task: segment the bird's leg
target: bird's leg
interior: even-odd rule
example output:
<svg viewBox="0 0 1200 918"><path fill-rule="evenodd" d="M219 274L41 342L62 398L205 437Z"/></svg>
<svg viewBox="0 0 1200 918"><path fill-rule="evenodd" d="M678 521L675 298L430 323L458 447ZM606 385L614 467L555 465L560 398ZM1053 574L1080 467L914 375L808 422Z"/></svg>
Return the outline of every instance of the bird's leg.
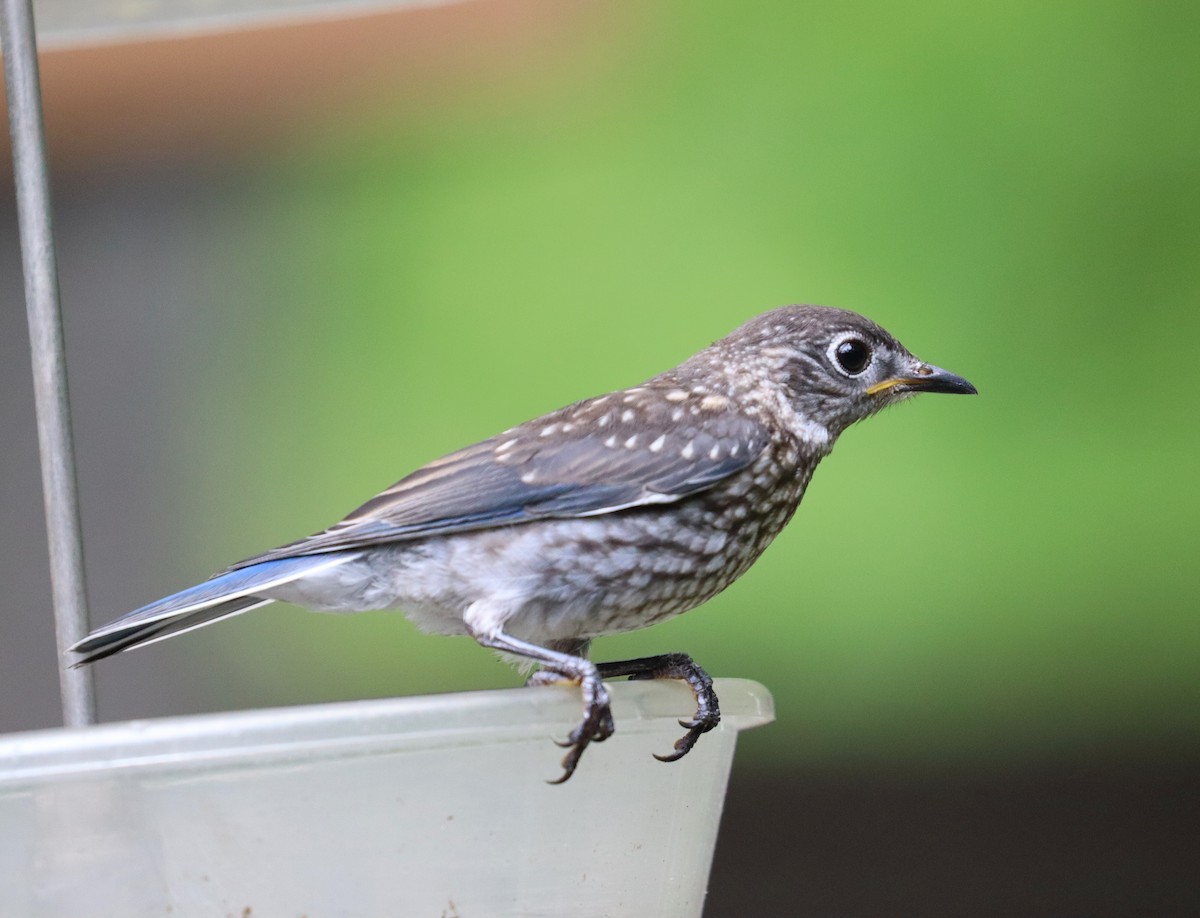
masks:
<svg viewBox="0 0 1200 918"><path fill-rule="evenodd" d="M674 753L654 756L661 761L667 762L679 760L690 751L700 736L716 727L720 720L719 701L713 689L713 679L685 653L673 653L632 660L597 664L597 669L602 679L628 675L633 680L678 678L685 680L694 692L698 709L692 719L678 722L688 731L674 745Z"/></svg>
<svg viewBox="0 0 1200 918"><path fill-rule="evenodd" d="M526 685L542 685L560 681L579 682L583 704L583 717L580 723L559 746L569 749L562 762L564 773L561 777L548 783L561 784L571 777L584 751L591 742L601 742L613 734L614 728L609 696L595 665L585 658L540 646L513 637L497 629L471 634L482 646L531 659L542 667L530 677Z"/></svg>

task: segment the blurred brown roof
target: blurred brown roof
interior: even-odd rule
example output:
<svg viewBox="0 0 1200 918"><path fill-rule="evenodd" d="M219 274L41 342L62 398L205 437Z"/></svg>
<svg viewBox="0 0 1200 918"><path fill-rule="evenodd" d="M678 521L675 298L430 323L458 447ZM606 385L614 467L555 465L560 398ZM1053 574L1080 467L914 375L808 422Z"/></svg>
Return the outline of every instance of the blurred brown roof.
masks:
<svg viewBox="0 0 1200 918"><path fill-rule="evenodd" d="M544 0L479 0L180 37L43 50L40 57L48 149L54 171L76 171L118 162L239 152L284 143L298 131L347 115L370 103L391 105L400 116L406 106L424 106L454 88L493 78L553 49L584 20L591 5ZM12 169L6 130L0 140L4 172Z"/></svg>

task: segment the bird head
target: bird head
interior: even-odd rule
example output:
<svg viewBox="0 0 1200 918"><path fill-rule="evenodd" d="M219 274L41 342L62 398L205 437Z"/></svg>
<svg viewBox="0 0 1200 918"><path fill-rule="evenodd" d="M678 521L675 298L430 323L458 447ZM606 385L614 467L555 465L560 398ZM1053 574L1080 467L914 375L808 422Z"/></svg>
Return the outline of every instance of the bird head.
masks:
<svg viewBox="0 0 1200 918"><path fill-rule="evenodd" d="M754 318L712 346L726 364L738 368L731 382L747 396L757 397L772 409L777 418L817 445L829 444L849 425L920 392L975 394L976 388L964 378L914 357L898 340L871 320L850 311L818 306L784 306Z"/></svg>

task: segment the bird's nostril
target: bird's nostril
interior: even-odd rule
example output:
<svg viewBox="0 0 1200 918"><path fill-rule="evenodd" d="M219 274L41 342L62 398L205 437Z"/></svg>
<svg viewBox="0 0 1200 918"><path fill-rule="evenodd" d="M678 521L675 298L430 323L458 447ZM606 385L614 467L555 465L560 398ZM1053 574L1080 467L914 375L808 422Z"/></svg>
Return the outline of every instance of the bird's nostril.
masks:
<svg viewBox="0 0 1200 918"><path fill-rule="evenodd" d="M933 370L927 365L922 365L916 371L917 375L922 376L928 376L932 374Z"/></svg>

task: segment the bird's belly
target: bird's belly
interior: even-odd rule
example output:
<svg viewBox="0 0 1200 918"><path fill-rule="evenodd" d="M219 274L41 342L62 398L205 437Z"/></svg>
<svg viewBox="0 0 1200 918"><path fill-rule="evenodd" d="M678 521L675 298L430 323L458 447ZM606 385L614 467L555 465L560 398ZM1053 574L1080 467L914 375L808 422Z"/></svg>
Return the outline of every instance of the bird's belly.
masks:
<svg viewBox="0 0 1200 918"><path fill-rule="evenodd" d="M696 607L726 588L757 559L791 514L791 506L777 515L735 519L703 509L681 507L669 526L655 509L627 511L598 517L543 521L502 529L459 535L450 540L452 579L461 586L453 601L481 599L508 603L509 610L503 628L513 636L537 642L594 637L639 629ZM420 623L428 614L420 612L411 616Z"/></svg>
<svg viewBox="0 0 1200 918"><path fill-rule="evenodd" d="M401 608L422 630L449 635L467 634L462 613L473 599L465 579L452 575L450 545L442 542L393 544L349 553L345 562L264 591L262 595L274 600L296 604L313 611L339 614Z"/></svg>
<svg viewBox="0 0 1200 918"><path fill-rule="evenodd" d="M381 595L380 589L390 577L381 577L378 560L373 552L360 550L344 553L345 559L341 564L318 569L299 578L263 591L262 595L277 601L292 603L317 612L346 613L388 608L387 596Z"/></svg>

